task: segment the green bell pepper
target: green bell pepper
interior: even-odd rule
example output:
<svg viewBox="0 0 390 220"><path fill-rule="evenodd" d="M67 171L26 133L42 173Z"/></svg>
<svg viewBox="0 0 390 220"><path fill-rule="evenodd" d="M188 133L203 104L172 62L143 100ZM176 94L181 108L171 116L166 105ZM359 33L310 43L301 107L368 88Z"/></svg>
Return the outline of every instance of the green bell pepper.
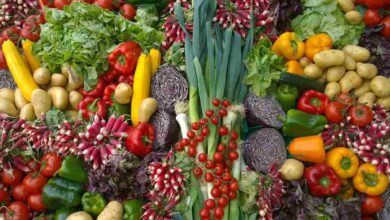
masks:
<svg viewBox="0 0 390 220"><path fill-rule="evenodd" d="M123 207L124 205L124 213L123 220L138 220L141 218L142 212L142 208L143 204L140 200L132 199L134 200L129 200L124 202Z"/></svg>
<svg viewBox="0 0 390 220"><path fill-rule="evenodd" d="M128 3L136 6L142 4L152 4L156 6L159 10L162 9L163 9L168 5L169 1L170 0L126 0L126 3Z"/></svg>
<svg viewBox="0 0 390 220"><path fill-rule="evenodd" d="M58 209L55 211L54 220L66 220L68 216L75 212L77 210L73 208L64 207L59 209Z"/></svg>
<svg viewBox="0 0 390 220"><path fill-rule="evenodd" d="M284 121L283 130L283 134L292 137L298 137L316 135L324 130L326 124L328 123L326 118L322 115L314 115L301 111L294 109L292 109L287 112L287 117Z"/></svg>
<svg viewBox="0 0 390 220"><path fill-rule="evenodd" d="M77 207L81 202L81 196L84 191L84 184L76 182L59 177L56 177L49 180L47 184L43 188L42 195L43 199L43 203L48 207L48 209L54 210L63 207Z"/></svg>
<svg viewBox="0 0 390 220"><path fill-rule="evenodd" d="M298 88L295 86L287 84L281 84L277 89L277 99L280 104L285 112L286 112L291 109L294 109L297 103L297 100L299 96L298 92Z"/></svg>
<svg viewBox="0 0 390 220"><path fill-rule="evenodd" d="M82 197L81 201L83 209L83 211L93 215L93 216L97 216L102 212L106 205L106 201L104 197L101 194L97 193L90 192L86 192Z"/></svg>
<svg viewBox="0 0 390 220"><path fill-rule="evenodd" d="M71 155L66 157L63 161L58 173L59 176L67 179L70 180L81 183L87 183L88 179L88 175L87 172L84 168L84 163L83 159L73 155Z"/></svg>

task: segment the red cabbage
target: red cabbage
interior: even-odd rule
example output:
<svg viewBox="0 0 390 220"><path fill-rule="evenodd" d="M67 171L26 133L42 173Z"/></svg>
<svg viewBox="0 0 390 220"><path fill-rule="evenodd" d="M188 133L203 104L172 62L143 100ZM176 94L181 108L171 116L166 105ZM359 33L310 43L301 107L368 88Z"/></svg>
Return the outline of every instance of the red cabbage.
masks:
<svg viewBox="0 0 390 220"><path fill-rule="evenodd" d="M272 1L271 5L271 9L270 9L274 15L275 19L274 22L274 26L279 36L282 33L287 31L291 31L291 23L292 19L299 15L303 13L303 8L300 0L274 0L276 1Z"/></svg>

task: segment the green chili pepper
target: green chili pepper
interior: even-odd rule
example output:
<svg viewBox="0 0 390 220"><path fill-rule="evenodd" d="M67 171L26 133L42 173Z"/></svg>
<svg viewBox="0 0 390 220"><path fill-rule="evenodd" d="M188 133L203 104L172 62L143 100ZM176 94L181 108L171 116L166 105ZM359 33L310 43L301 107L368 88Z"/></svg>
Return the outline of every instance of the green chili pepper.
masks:
<svg viewBox="0 0 390 220"><path fill-rule="evenodd" d="M88 180L88 176L87 172L84 168L84 163L83 159L80 158L73 155L71 155L66 157L63 161L60 169L58 173L59 176L67 179L70 180L81 183L86 183Z"/></svg>
<svg viewBox="0 0 390 220"><path fill-rule="evenodd" d="M84 184L76 182L59 177L57 177L49 180L47 184L43 188L42 192L43 202L49 209L54 210L58 209L62 207L75 207L80 205L81 200L81 196L84 191Z"/></svg>
<svg viewBox="0 0 390 220"><path fill-rule="evenodd" d="M323 131L327 122L328 124L326 117L319 115L314 115L301 111L294 109L292 109L287 112L287 117L285 120L283 128L283 134L292 137L298 137L315 135Z"/></svg>
<svg viewBox="0 0 390 220"><path fill-rule="evenodd" d="M106 205L106 201L104 197L100 194L98 193L86 192L82 197L81 201L83 209L83 211L84 211L91 214L95 216L97 216L102 212Z"/></svg>
<svg viewBox="0 0 390 220"><path fill-rule="evenodd" d="M129 200L125 202L124 203L124 213L123 220L139 220L142 214L142 209L143 203L139 200L135 200Z"/></svg>
<svg viewBox="0 0 390 220"><path fill-rule="evenodd" d="M76 210L74 208L70 208L65 207L58 209L57 209L54 216L54 220L66 220L68 216L75 212Z"/></svg>
<svg viewBox="0 0 390 220"><path fill-rule="evenodd" d="M298 88L295 86L287 84L283 84L279 86L277 90L277 99L278 101L281 105L284 111L286 112L291 109L294 109L297 103L298 95Z"/></svg>

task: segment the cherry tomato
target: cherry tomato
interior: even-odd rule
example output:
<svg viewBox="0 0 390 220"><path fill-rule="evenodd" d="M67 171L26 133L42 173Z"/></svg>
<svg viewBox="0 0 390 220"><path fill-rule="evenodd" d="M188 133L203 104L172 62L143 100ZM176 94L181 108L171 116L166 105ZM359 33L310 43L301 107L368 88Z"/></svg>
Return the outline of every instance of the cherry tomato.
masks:
<svg viewBox="0 0 390 220"><path fill-rule="evenodd" d="M384 0L365 0L365 3L369 9L378 9L384 6Z"/></svg>
<svg viewBox="0 0 390 220"><path fill-rule="evenodd" d="M136 10L134 6L130 4L125 4L120 7L120 14L124 17L129 20L133 20L136 15Z"/></svg>
<svg viewBox="0 0 390 220"><path fill-rule="evenodd" d="M221 176L224 172L224 168L220 166L216 166L214 172L215 175L217 176Z"/></svg>
<svg viewBox="0 0 390 220"><path fill-rule="evenodd" d="M373 214L383 209L384 205L384 203L383 199L379 196L365 196L361 204L361 210L362 214Z"/></svg>
<svg viewBox="0 0 390 220"><path fill-rule="evenodd" d="M203 153L200 153L198 156L199 163L200 162L206 162L207 160L207 154Z"/></svg>
<svg viewBox="0 0 390 220"><path fill-rule="evenodd" d="M229 184L229 187L231 191L236 192L239 188L238 182L237 181L233 181L233 182Z"/></svg>
<svg viewBox="0 0 390 220"><path fill-rule="evenodd" d="M29 174L31 175L27 175L23 180L23 184L28 192L31 194L37 194L41 192L43 187L47 183L48 179L44 176L41 174L33 175Z"/></svg>
<svg viewBox="0 0 390 220"><path fill-rule="evenodd" d="M365 13L363 18L365 23L368 25L366 26L375 26L381 23L382 19L380 15L378 10L372 9L367 9Z"/></svg>
<svg viewBox="0 0 390 220"><path fill-rule="evenodd" d="M48 153L44 155L43 156L41 159L42 169L41 171L42 175L49 177L51 177L55 175L60 168L62 163L62 161L61 157L54 153Z"/></svg>
<svg viewBox="0 0 390 220"><path fill-rule="evenodd" d="M224 107L228 107L232 104L231 103L230 101L225 99L224 101L223 99L223 105Z"/></svg>
<svg viewBox="0 0 390 220"><path fill-rule="evenodd" d="M215 187L219 187L222 183L223 182L219 179L215 178L213 182L213 184Z"/></svg>
<svg viewBox="0 0 390 220"><path fill-rule="evenodd" d="M3 69L8 69L8 68L4 54L0 48L0 70ZM1 44L0 42L0 46L1 48Z"/></svg>
<svg viewBox="0 0 390 220"><path fill-rule="evenodd" d="M207 199L204 203L206 208L209 209L213 209L215 206L215 201L212 199Z"/></svg>
<svg viewBox="0 0 390 220"><path fill-rule="evenodd" d="M58 9L63 10L63 9L65 6L70 4L71 2L71 0L54 0L54 7Z"/></svg>
<svg viewBox="0 0 390 220"><path fill-rule="evenodd" d="M204 140L204 136L201 134L200 134L196 136L196 141L199 142L203 142Z"/></svg>
<svg viewBox="0 0 390 220"><path fill-rule="evenodd" d="M197 178L201 177L203 172L201 168L200 167L196 167L193 169L193 173L196 178Z"/></svg>
<svg viewBox="0 0 390 220"><path fill-rule="evenodd" d="M194 138L195 137L195 133L192 131L188 131L187 133L187 137L190 139Z"/></svg>
<svg viewBox="0 0 390 220"><path fill-rule="evenodd" d="M221 194L221 192L219 188L220 187L214 186L211 191L211 195L215 198L219 197Z"/></svg>
<svg viewBox="0 0 390 220"><path fill-rule="evenodd" d="M226 207L228 205L229 201L225 196L222 196L218 198L218 206L221 207Z"/></svg>
<svg viewBox="0 0 390 220"><path fill-rule="evenodd" d="M26 189L23 183L19 183L19 184L13 187L12 192L12 196L14 200L19 201L26 201L29 195L29 193Z"/></svg>
<svg viewBox="0 0 390 220"><path fill-rule="evenodd" d="M231 140L237 140L239 136L237 132L233 130L232 132L231 130Z"/></svg>
<svg viewBox="0 0 390 220"><path fill-rule="evenodd" d="M203 124L203 126L208 124L208 119L206 118L201 118L199 122L202 126Z"/></svg>
<svg viewBox="0 0 390 220"><path fill-rule="evenodd" d="M222 184L219 188L221 193L223 194L227 194L226 195L230 192L229 186L226 184Z"/></svg>
<svg viewBox="0 0 390 220"><path fill-rule="evenodd" d="M219 117L217 116L213 116L211 120L211 123L215 125L217 125L219 122Z"/></svg>
<svg viewBox="0 0 390 220"><path fill-rule="evenodd" d="M188 150L187 154L189 155L187 156L194 157L196 156L196 148L194 147L190 147Z"/></svg>
<svg viewBox="0 0 390 220"><path fill-rule="evenodd" d="M19 183L21 182L23 175L22 171L16 168L11 168L10 170L6 170L4 169L1 174L1 179L4 184L8 186L14 186Z"/></svg>
<svg viewBox="0 0 390 220"><path fill-rule="evenodd" d="M334 102L330 102L326 107L325 111L325 115L328 121L334 123L338 123L342 122L344 118L343 113L344 108L345 110L345 105L340 102L336 101L332 101Z"/></svg>
<svg viewBox="0 0 390 220"><path fill-rule="evenodd" d="M228 132L229 132L227 127L223 125L222 126L218 128L218 131L219 135L223 136L228 134Z"/></svg>
<svg viewBox="0 0 390 220"><path fill-rule="evenodd" d="M180 152L184 150L184 146L183 146L178 143L176 143L175 146L176 151L179 151Z"/></svg>
<svg viewBox="0 0 390 220"><path fill-rule="evenodd" d="M351 118L351 123L359 127L363 127L369 124L373 119L373 114L371 109L369 106L361 104L357 104L359 105L352 106L349 110L349 114Z"/></svg>
<svg viewBox="0 0 390 220"><path fill-rule="evenodd" d="M389 38L390 36L390 16L387 16L387 17L383 19L382 23L383 25L383 29L381 31L382 35L387 38Z"/></svg>
<svg viewBox="0 0 390 220"><path fill-rule="evenodd" d="M193 122L191 126L193 130L199 130L200 128L200 123L198 122L194 122L194 124Z"/></svg>
<svg viewBox="0 0 390 220"><path fill-rule="evenodd" d="M226 108L221 108L218 112L219 116L223 117L227 116L228 113Z"/></svg>
<svg viewBox="0 0 390 220"><path fill-rule="evenodd" d="M15 201L13 202L7 206L8 209L6 213L5 211L5 219L8 220L28 220L29 218L29 210L26 204L22 202L18 201Z"/></svg>
<svg viewBox="0 0 390 220"><path fill-rule="evenodd" d="M215 152L214 157L214 161L218 163L223 161L224 157L222 153L220 152Z"/></svg>
<svg viewBox="0 0 390 220"><path fill-rule="evenodd" d="M230 199L235 199L237 197L237 193L233 191L230 191L228 195Z"/></svg>
<svg viewBox="0 0 390 220"><path fill-rule="evenodd" d="M209 173L206 173L205 176L205 181L208 182L213 182L214 178L213 174Z"/></svg>
<svg viewBox="0 0 390 220"><path fill-rule="evenodd" d="M233 151L229 153L229 159L232 161L237 160L239 156L238 152L237 151Z"/></svg>
<svg viewBox="0 0 390 220"><path fill-rule="evenodd" d="M2 37L7 40L11 40L12 42L16 44L19 41L20 37L19 35L20 31L16 26L12 26L14 27L10 27L6 29L2 32Z"/></svg>
<svg viewBox="0 0 390 220"><path fill-rule="evenodd" d="M31 210L40 212L45 211L47 207L46 206L43 202L42 198L42 194L40 193L38 194L33 194L28 197L28 204L31 209Z"/></svg>
<svg viewBox="0 0 390 220"><path fill-rule="evenodd" d="M215 99L212 100L212 102L213 106L217 107L221 104L221 100L215 98Z"/></svg>
<svg viewBox="0 0 390 220"><path fill-rule="evenodd" d="M198 144L196 140L194 139L190 141L190 147L192 147L196 148L197 144Z"/></svg>
<svg viewBox="0 0 390 220"><path fill-rule="evenodd" d="M20 32L20 36L23 38L28 39L34 42L38 41L40 38L39 30L39 26L36 24L27 25L26 22L23 26L23 27Z"/></svg>
<svg viewBox="0 0 390 220"><path fill-rule="evenodd" d="M208 218L210 215L210 211L206 208L202 208L199 213L200 217L204 218Z"/></svg>
<svg viewBox="0 0 390 220"><path fill-rule="evenodd" d="M224 144L221 143L217 145L217 151L223 153L226 149L226 148Z"/></svg>
<svg viewBox="0 0 390 220"><path fill-rule="evenodd" d="M236 150L238 147L237 142L233 141L230 141L228 146L229 150Z"/></svg>
<svg viewBox="0 0 390 220"><path fill-rule="evenodd" d="M212 169L215 168L215 163L211 160L207 160L205 167L208 169Z"/></svg>
<svg viewBox="0 0 390 220"><path fill-rule="evenodd" d="M224 209L221 207L217 207L214 212L214 216L217 218L222 218L224 215Z"/></svg>
<svg viewBox="0 0 390 220"><path fill-rule="evenodd" d="M210 110L207 110L205 114L206 114L207 117L211 118L214 114L214 110L208 109Z"/></svg>
<svg viewBox="0 0 390 220"><path fill-rule="evenodd" d="M113 6L112 4L112 0L95 0L93 4L100 6L98 7L104 8L110 10L111 10Z"/></svg>
<svg viewBox="0 0 390 220"><path fill-rule="evenodd" d="M184 147L189 145L190 143L189 139L185 138L184 138L180 140L180 145Z"/></svg>
<svg viewBox="0 0 390 220"><path fill-rule="evenodd" d="M0 207L5 206L7 206L9 204L10 200L9 194L5 191L1 189L0 190Z"/></svg>

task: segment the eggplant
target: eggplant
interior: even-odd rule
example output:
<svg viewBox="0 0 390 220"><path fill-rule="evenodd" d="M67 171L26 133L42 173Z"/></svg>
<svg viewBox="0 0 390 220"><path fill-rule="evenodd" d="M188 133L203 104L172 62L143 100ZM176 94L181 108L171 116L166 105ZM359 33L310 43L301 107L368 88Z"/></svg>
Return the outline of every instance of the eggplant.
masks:
<svg viewBox="0 0 390 220"><path fill-rule="evenodd" d="M158 109L153 115L150 121L155 130L155 140L153 144L154 150L161 150L165 151L170 149L173 144L178 140L180 131L180 127L175 118L175 115L167 111Z"/></svg>
<svg viewBox="0 0 390 220"><path fill-rule="evenodd" d="M286 114L283 110L281 106L274 98L270 96L260 97L252 93L249 93L246 98L244 102L245 107L247 111L246 110L246 115L249 125L253 126L262 125L266 127L270 127L278 129L282 128L283 124L279 118L285 118Z"/></svg>
<svg viewBox="0 0 390 220"><path fill-rule="evenodd" d="M245 142L243 152L244 159L247 165L252 169L258 172L267 173L273 164L277 162L279 167L287 157L287 153L283 137L276 129L270 128L262 128L251 134L249 136Z"/></svg>

